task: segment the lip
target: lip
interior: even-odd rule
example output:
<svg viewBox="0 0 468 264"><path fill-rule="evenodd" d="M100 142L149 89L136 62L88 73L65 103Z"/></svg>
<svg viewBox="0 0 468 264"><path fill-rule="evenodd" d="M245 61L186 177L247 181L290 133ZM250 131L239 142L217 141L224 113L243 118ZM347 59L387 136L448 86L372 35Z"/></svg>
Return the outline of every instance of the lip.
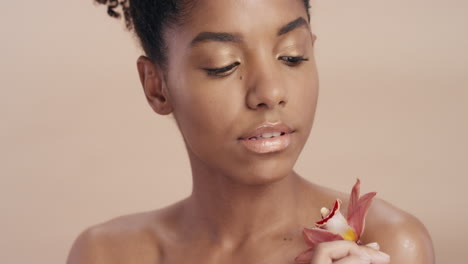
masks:
<svg viewBox="0 0 468 264"><path fill-rule="evenodd" d="M268 122L266 122L258 126L250 132L238 138L238 140L247 140L250 138L258 136L265 133L271 133L278 132L288 134L295 132L294 130L293 130L287 125L281 122L274 123Z"/></svg>
<svg viewBox="0 0 468 264"><path fill-rule="evenodd" d="M288 147L291 143L291 134L295 132L290 127L283 123L264 123L259 126L249 133L239 138L238 139L243 146L248 150L258 154L262 154L282 151ZM265 133L273 133L278 131L282 135L269 138L260 138L253 140L249 139Z"/></svg>

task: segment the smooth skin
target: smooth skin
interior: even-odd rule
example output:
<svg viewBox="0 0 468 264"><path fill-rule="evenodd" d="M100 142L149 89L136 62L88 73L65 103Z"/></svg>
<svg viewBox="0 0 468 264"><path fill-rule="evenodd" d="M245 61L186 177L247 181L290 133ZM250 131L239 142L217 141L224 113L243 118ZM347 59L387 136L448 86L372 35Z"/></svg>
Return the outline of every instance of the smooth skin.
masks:
<svg viewBox="0 0 468 264"><path fill-rule="evenodd" d="M163 115L173 114L184 140L192 167L193 189L189 197L167 208L119 217L87 229L76 239L68 258L67 264L109 264L236 263L294 263L294 258L307 247L301 235L303 227L309 227L320 218L320 207L331 205L339 197L347 208L348 194L339 193L309 182L294 172L293 167L309 136L314 118L318 95L318 78L313 49L316 36L310 32L309 24L298 22L301 18L307 21L307 15L301 0L198 0L184 24L166 29L165 36L168 46L168 65L164 68L143 56L138 59L137 67L147 100L156 113ZM367 247L344 241L322 243L315 248L312 264L390 263L385 253L391 256L391 263L434 264L432 243L427 231L417 219L382 200L376 199L370 208L362 241ZM265 121L285 123L294 129L289 147L283 151L265 154L257 154L247 150L237 139ZM198 38L202 32L228 33L229 38L222 41L209 38ZM290 59L302 56L305 60ZM351 185L355 179L347 178ZM213 69L226 68L221 72Z"/></svg>

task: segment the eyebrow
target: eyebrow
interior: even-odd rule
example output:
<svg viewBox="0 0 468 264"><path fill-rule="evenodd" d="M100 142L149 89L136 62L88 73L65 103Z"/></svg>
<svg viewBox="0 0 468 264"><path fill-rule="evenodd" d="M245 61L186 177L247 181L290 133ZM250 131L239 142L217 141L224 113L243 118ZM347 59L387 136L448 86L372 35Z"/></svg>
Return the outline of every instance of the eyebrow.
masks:
<svg viewBox="0 0 468 264"><path fill-rule="evenodd" d="M242 38L237 34L233 33L221 32L201 32L191 41L191 45L192 47L197 45L198 43L210 41L225 42L241 42Z"/></svg>
<svg viewBox="0 0 468 264"><path fill-rule="evenodd" d="M211 41L222 42L231 42L235 43L242 42L242 37L238 34L234 33L222 32L201 32L192 40L190 46L193 47L200 43L205 42ZM299 17L280 28L277 33L277 36L280 36L292 31L300 27L304 27L308 28L308 23L303 17Z"/></svg>
<svg viewBox="0 0 468 264"><path fill-rule="evenodd" d="M290 22L284 26L278 31L277 36L279 36L283 35L300 27L304 27L309 28L308 23L303 17L300 17Z"/></svg>

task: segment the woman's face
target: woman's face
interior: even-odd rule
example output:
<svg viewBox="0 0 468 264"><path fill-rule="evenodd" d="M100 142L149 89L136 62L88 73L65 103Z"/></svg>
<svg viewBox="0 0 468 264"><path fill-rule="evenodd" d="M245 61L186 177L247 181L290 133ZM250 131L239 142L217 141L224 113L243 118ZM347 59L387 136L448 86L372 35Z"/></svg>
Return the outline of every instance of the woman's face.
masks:
<svg viewBox="0 0 468 264"><path fill-rule="evenodd" d="M302 0L198 0L183 25L173 27L166 31L165 39L168 46L168 63L166 81L175 119L182 134L193 166L219 175L223 175L238 183L249 184L260 184L279 180L290 173L310 133L315 113L318 93L318 80L313 51L314 36L310 32L305 8ZM244 137L266 123L281 123L287 125L294 132L267 140L263 139L253 142Z"/></svg>

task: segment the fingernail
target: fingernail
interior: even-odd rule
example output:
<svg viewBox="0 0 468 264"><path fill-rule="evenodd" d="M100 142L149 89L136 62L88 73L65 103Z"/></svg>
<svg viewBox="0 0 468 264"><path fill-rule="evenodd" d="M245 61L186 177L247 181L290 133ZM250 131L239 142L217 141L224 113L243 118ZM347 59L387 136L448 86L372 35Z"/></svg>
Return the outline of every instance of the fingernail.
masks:
<svg viewBox="0 0 468 264"><path fill-rule="evenodd" d="M373 242L365 245L376 250L379 250L380 248L379 244L377 242Z"/></svg>

